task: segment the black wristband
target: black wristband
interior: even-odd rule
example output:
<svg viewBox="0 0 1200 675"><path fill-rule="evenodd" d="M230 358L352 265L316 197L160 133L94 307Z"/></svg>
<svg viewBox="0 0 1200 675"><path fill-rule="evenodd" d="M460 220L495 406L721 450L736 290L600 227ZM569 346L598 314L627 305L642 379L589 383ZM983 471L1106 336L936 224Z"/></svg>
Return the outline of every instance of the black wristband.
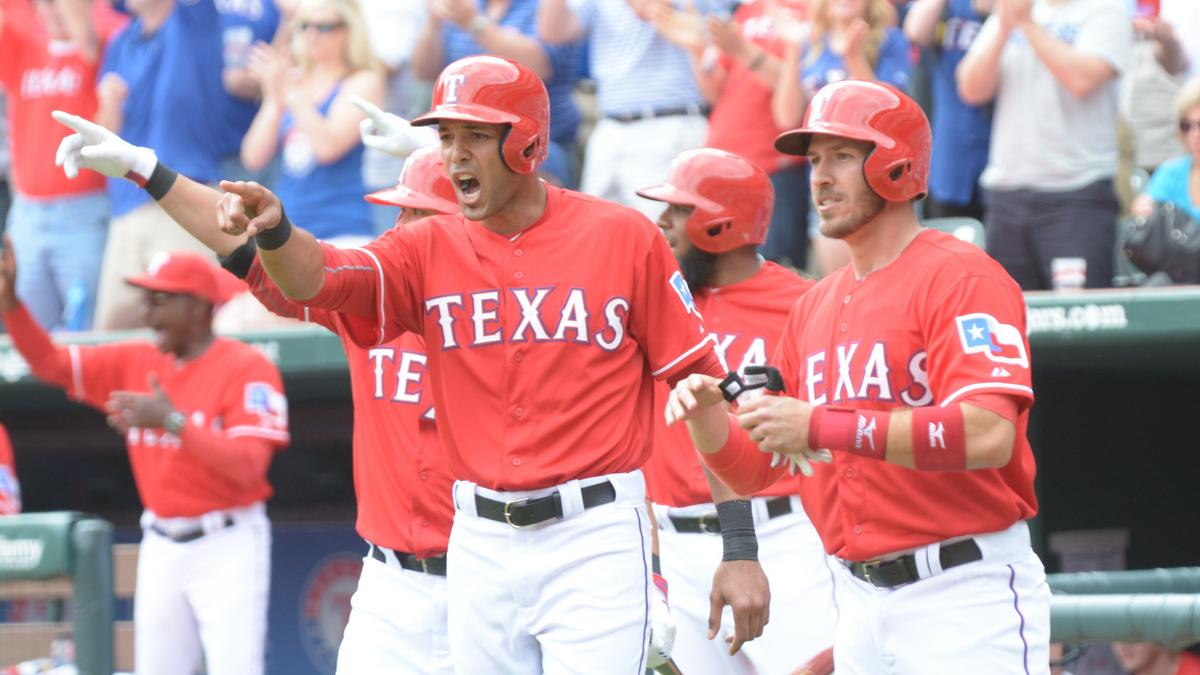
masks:
<svg viewBox="0 0 1200 675"><path fill-rule="evenodd" d="M161 200L170 190L178 177L177 173L165 165L163 162L159 161L144 185L144 190L156 201Z"/></svg>
<svg viewBox="0 0 1200 675"><path fill-rule="evenodd" d="M274 227L258 234L254 237L256 244L259 249L268 251L277 249L281 247L287 242L291 235L292 231L292 225L286 215L281 208L280 220L278 224Z"/></svg>
<svg viewBox="0 0 1200 675"><path fill-rule="evenodd" d="M652 571L653 573L661 576L662 572L661 567L661 559L658 553L652 553Z"/></svg>
<svg viewBox="0 0 1200 675"><path fill-rule="evenodd" d="M763 65L767 57L767 52L764 50L760 50L754 59L747 66L748 70L755 71Z"/></svg>
<svg viewBox="0 0 1200 675"><path fill-rule="evenodd" d="M750 501L746 500L730 500L716 504L723 544L723 561L746 560L757 561L758 547Z"/></svg>
<svg viewBox="0 0 1200 675"><path fill-rule="evenodd" d="M227 256L219 256L219 262L222 267L240 279L245 279L256 256L257 249L254 238L250 238Z"/></svg>

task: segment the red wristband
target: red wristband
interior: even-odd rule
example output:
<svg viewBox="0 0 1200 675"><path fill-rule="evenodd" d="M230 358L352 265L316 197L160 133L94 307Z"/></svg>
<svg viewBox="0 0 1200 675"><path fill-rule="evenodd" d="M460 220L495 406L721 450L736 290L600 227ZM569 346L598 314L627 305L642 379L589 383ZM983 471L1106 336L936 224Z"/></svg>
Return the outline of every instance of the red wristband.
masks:
<svg viewBox="0 0 1200 675"><path fill-rule="evenodd" d="M809 423L808 444L811 449L828 449L832 451L845 451L872 459L886 460L888 428L890 421L890 412L857 409L822 405L814 408Z"/></svg>
<svg viewBox="0 0 1200 675"><path fill-rule="evenodd" d="M955 404L948 407L932 406L914 408L912 414L912 439L913 461L916 469L926 471L950 471L966 469L965 429L961 405Z"/></svg>

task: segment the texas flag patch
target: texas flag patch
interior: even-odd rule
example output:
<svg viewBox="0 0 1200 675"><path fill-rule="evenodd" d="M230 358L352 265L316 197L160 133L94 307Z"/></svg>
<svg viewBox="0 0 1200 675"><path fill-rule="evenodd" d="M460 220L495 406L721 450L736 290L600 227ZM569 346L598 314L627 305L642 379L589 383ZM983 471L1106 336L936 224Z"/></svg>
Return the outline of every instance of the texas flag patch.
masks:
<svg viewBox="0 0 1200 675"><path fill-rule="evenodd" d="M1023 368L1029 368L1028 357L1022 334L1015 326L1003 323L987 313L973 313L956 317L955 321L964 352L968 354L981 353L994 362L1017 365Z"/></svg>
<svg viewBox="0 0 1200 675"><path fill-rule="evenodd" d="M689 314L693 314L699 317L701 316L689 287L681 272L676 270L669 279L669 283L680 299L685 308Z"/></svg>
<svg viewBox="0 0 1200 675"><path fill-rule="evenodd" d="M257 414L262 422L277 428L283 428L287 426L288 407L286 397L267 382L247 382L244 391L244 406L247 413Z"/></svg>

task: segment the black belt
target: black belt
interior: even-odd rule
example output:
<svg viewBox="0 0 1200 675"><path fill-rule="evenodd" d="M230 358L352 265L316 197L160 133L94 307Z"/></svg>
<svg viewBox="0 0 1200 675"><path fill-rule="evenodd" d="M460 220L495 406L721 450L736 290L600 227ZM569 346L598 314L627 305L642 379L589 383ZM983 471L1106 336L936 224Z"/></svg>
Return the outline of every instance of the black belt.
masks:
<svg viewBox="0 0 1200 675"><path fill-rule="evenodd" d="M187 543L205 536L207 533L201 528L173 534L161 527L156 523L152 523L149 528L156 533L177 543ZM226 515L223 522L218 530L227 528L234 525L234 519L230 516Z"/></svg>
<svg viewBox="0 0 1200 675"><path fill-rule="evenodd" d="M404 569L439 576L446 576L446 559L445 555L419 558L414 554L393 550L392 552L399 564ZM381 563L387 564L387 558L382 547L370 544L370 556Z"/></svg>
<svg viewBox="0 0 1200 675"><path fill-rule="evenodd" d="M606 118L625 123L662 117L688 115L697 115L708 116L710 109L708 105L693 105L691 106L684 106L668 107L642 111L624 113L606 114Z"/></svg>
<svg viewBox="0 0 1200 675"><path fill-rule="evenodd" d="M915 555L909 554L893 560L858 562L842 561L855 577L879 588L891 588L914 582L921 578L917 568ZM973 538L941 546L939 553L940 567L944 570L983 559L980 548Z"/></svg>
<svg viewBox="0 0 1200 675"><path fill-rule="evenodd" d="M515 528L521 528L564 517L560 492L557 491L549 495L534 499L520 499L508 502L497 501L475 494L477 516L508 524ZM584 509L614 502L616 498L616 489L608 480L581 488Z"/></svg>
<svg viewBox="0 0 1200 675"><path fill-rule="evenodd" d="M720 534L721 530L718 516L715 512L695 517L684 517L667 515L677 533L695 533ZM789 497L777 497L766 500L768 519L792 513L792 505Z"/></svg>

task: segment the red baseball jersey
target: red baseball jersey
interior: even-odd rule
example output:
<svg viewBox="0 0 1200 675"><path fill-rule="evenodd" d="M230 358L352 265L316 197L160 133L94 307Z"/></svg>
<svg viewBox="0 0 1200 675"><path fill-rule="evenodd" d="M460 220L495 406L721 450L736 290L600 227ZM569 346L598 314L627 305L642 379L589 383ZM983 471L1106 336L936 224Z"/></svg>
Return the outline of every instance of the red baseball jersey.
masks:
<svg viewBox="0 0 1200 675"><path fill-rule="evenodd" d="M630 471L643 465L650 452L653 421L652 380L669 378L712 356L712 344L704 333L698 311L667 244L655 226L634 210L578 193L547 186L547 205L541 218L514 236L502 236L460 216L434 216L391 231L359 251L325 246L326 272L324 287L308 304L355 315L346 321L356 342L375 346L409 330L423 335L429 352L429 374L443 443L454 476L497 490L535 489L583 477Z"/></svg>
<svg viewBox="0 0 1200 675"><path fill-rule="evenodd" d="M443 554L447 548L453 512L451 497L453 480L443 454L436 426L431 392L425 385L427 358L422 337L410 332L376 347L361 347L349 338L343 315L319 309L309 309L288 300L261 267L256 257L245 279L256 298L272 312L322 325L339 336L348 359L354 412L353 453L354 478L358 505L357 531L364 539L384 547L424 557Z"/></svg>
<svg viewBox="0 0 1200 675"><path fill-rule="evenodd" d="M788 394L815 404L836 404L875 410L892 410L963 402L980 393L1008 395L1019 403L1016 439L1010 462L1005 468L950 472L920 472L845 452L835 452L833 464L814 464L815 476L800 483L803 502L828 552L848 560L862 560L963 535L1000 531L1037 513L1033 484L1035 463L1027 437L1028 413L1033 401L1024 302L1020 289L1002 267L977 247L935 230L925 230L890 264L859 281L849 266L826 277L799 300L788 321L773 361L783 372Z"/></svg>
<svg viewBox="0 0 1200 675"><path fill-rule="evenodd" d="M193 425L208 426L231 440L250 437L281 448L289 442L286 403L278 370L264 355L242 342L218 337L200 357L181 363L148 342L126 342L89 346L69 345L71 379L66 388L69 395L102 410L113 391L150 392L149 374L154 373L176 409L185 414ZM272 491L264 474L246 486L240 486L193 455L180 451L180 438L161 429L132 427L125 436L135 481L144 506L161 517L195 516L211 511L247 505L271 497Z"/></svg>
<svg viewBox="0 0 1200 675"><path fill-rule="evenodd" d="M21 513L21 497L20 488L16 473L12 445L6 428L0 424L0 515L9 515Z"/></svg>
<svg viewBox="0 0 1200 675"><path fill-rule="evenodd" d="M742 372L746 366L764 364L777 347L781 331L796 300L814 283L772 262L766 262L754 277L734 284L706 289L695 297L718 353L727 369ZM693 443L684 423L667 427L663 414L670 389L664 382L655 385L655 422L654 451L644 469L650 498L656 503L671 506L689 506L713 501ZM801 476L793 476L781 480L759 494L772 496L798 494Z"/></svg>

